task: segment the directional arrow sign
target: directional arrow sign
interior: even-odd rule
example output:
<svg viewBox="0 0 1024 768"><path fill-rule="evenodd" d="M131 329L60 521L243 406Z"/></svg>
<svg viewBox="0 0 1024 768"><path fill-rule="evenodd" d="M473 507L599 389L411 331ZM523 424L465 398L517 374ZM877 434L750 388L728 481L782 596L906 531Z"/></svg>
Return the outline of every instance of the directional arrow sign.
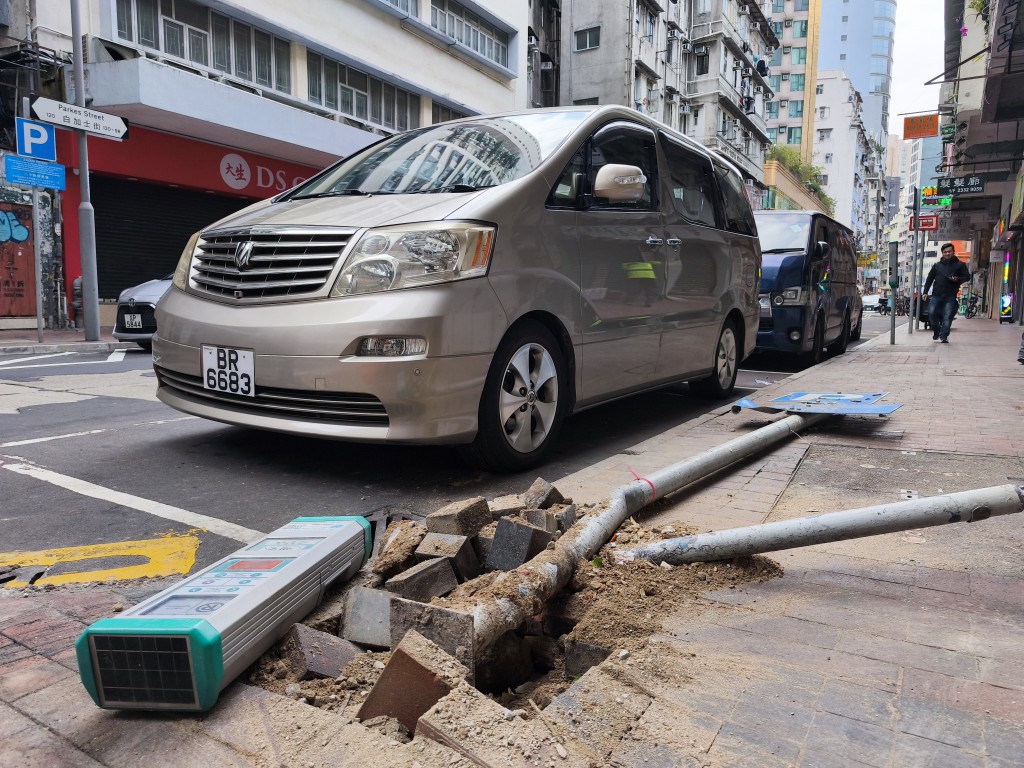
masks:
<svg viewBox="0 0 1024 768"><path fill-rule="evenodd" d="M33 116L38 120L64 128L81 130L91 134L115 140L127 140L129 128L128 121L118 116L42 97L34 97L30 105Z"/></svg>

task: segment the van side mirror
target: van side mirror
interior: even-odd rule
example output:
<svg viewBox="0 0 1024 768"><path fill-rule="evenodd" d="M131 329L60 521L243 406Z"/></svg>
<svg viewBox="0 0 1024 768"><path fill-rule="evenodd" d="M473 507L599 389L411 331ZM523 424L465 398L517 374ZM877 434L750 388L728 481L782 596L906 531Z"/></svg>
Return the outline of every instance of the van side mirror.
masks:
<svg viewBox="0 0 1024 768"><path fill-rule="evenodd" d="M821 260L828 256L831 250L830 245L824 241L817 241L814 247L812 257L815 260Z"/></svg>
<svg viewBox="0 0 1024 768"><path fill-rule="evenodd" d="M636 166L621 164L606 164L599 169L596 176L593 193L595 197L607 199L612 202L638 201L643 196L647 179L640 168Z"/></svg>

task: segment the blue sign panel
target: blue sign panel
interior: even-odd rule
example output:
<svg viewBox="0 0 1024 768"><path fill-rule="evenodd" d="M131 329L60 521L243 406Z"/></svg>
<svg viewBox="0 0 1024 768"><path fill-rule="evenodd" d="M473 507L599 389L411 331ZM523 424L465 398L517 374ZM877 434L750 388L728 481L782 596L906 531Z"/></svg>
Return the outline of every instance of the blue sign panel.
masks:
<svg viewBox="0 0 1024 768"><path fill-rule="evenodd" d="M44 123L16 117L17 147L18 155L35 159L52 162L56 161L56 132L54 127Z"/></svg>
<svg viewBox="0 0 1024 768"><path fill-rule="evenodd" d="M902 404L878 404L879 400L886 396L888 392L858 393L811 393L798 392L776 398L761 406L749 398L745 398L733 404L732 412L737 413L744 408L769 413L784 411L788 413L819 413L841 415L887 415L900 408Z"/></svg>
<svg viewBox="0 0 1024 768"><path fill-rule="evenodd" d="M6 178L9 183L65 191L65 169L62 165L11 155L4 156Z"/></svg>

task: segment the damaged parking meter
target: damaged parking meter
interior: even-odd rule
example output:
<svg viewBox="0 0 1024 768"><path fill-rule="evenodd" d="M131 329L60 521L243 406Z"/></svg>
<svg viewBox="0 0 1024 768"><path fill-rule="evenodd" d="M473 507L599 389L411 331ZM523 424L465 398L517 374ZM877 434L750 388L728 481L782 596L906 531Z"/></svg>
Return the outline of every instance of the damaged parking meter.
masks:
<svg viewBox="0 0 1024 768"><path fill-rule="evenodd" d="M83 684L98 707L114 709L205 711L213 706L222 690L320 602L328 585L339 578L350 579L370 557L372 539L369 522L358 516L301 517L113 618L100 620L87 628L76 642L76 655Z"/></svg>

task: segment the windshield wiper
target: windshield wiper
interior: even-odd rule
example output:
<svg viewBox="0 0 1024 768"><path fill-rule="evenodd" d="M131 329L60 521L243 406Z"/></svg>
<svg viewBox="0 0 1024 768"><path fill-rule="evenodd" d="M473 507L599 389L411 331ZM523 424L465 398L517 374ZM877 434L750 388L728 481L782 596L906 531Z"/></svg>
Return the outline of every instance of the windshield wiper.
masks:
<svg viewBox="0 0 1024 768"><path fill-rule="evenodd" d="M465 184L453 184L436 188L418 190L412 194L445 193L453 192L457 193L464 192L473 192L493 186L493 185L474 186Z"/></svg>
<svg viewBox="0 0 1024 768"><path fill-rule="evenodd" d="M798 251L803 250L799 247L784 247L780 248L775 248L764 250L762 250L762 254L774 254L781 253Z"/></svg>
<svg viewBox="0 0 1024 768"><path fill-rule="evenodd" d="M343 189L302 195L297 195L287 198L291 200L321 198L339 196L366 196L389 195L395 194L394 192L382 191L366 191L358 189Z"/></svg>

